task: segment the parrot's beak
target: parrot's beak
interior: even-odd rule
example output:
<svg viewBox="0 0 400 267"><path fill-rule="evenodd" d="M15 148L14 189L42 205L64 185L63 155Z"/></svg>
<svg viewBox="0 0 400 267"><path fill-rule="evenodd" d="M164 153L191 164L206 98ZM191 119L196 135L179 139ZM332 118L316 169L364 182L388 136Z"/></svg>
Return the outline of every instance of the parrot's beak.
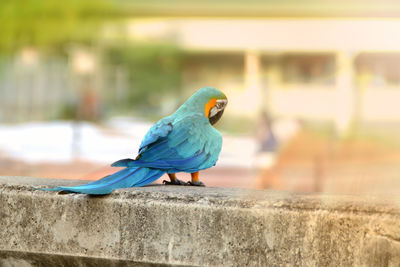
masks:
<svg viewBox="0 0 400 267"><path fill-rule="evenodd" d="M208 117L211 124L212 125L214 125L221 117L227 104L227 99L219 99L216 101L216 105L212 108L211 108L209 113L209 117Z"/></svg>

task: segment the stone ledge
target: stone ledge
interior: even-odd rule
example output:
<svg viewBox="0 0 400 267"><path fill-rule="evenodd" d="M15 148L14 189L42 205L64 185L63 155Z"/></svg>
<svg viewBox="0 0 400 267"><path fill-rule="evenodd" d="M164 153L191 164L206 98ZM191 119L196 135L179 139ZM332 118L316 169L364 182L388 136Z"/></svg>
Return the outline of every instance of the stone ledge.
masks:
<svg viewBox="0 0 400 267"><path fill-rule="evenodd" d="M57 262L59 267L71 264L96 265L103 263L113 266L125 265L138 266L171 265L204 266L273 266L281 265L298 266L398 266L400 262L400 197L335 196L329 195L295 194L274 191L168 186L157 185L140 188L119 189L107 196L95 197L79 194L62 195L57 193L34 190L33 186L77 185L83 181L76 181L14 177L0 177L0 266L17 262L35 266L47 262Z"/></svg>

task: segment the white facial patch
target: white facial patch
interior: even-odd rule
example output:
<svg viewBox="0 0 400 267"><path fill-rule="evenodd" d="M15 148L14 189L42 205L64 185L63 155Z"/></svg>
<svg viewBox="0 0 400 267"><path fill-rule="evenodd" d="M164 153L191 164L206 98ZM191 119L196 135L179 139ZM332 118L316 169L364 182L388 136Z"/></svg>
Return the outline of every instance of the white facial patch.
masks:
<svg viewBox="0 0 400 267"><path fill-rule="evenodd" d="M227 100L225 99L219 99L216 101L216 105L212 108L211 109L209 115L209 117L213 117L214 116L220 111L224 109L227 104Z"/></svg>

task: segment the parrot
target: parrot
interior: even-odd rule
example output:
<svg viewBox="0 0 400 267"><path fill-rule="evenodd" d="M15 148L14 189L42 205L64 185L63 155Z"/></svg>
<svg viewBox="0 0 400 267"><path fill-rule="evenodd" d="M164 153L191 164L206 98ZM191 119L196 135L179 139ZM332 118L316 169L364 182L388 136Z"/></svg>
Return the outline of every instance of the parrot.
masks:
<svg viewBox="0 0 400 267"><path fill-rule="evenodd" d="M126 167L115 173L98 180L79 186L67 187L61 186L54 188L42 189L49 191L62 191L66 193L82 193L92 195L103 195L110 194L115 188L140 187L150 184L167 172L170 181L162 181L167 185L177 185L206 186L199 180L199 171L213 167L217 162L222 146L222 135L213 125L220 119L228 102L226 95L215 87L203 87L197 91L171 115L161 119L152 126L145 135L140 145L138 153L135 159L129 158L115 161L111 167ZM187 182L178 179L175 174L179 172L191 173L191 181Z"/></svg>

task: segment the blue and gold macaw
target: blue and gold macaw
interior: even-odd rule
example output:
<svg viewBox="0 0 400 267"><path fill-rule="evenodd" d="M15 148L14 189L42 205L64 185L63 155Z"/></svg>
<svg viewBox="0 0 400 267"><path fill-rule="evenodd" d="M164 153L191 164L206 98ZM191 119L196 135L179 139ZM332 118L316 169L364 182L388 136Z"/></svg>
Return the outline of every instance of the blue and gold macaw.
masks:
<svg viewBox="0 0 400 267"><path fill-rule="evenodd" d="M114 162L112 166L126 168L96 181L81 186L69 187L59 187L46 190L82 193L97 195L108 194L117 188L136 187L148 185L166 173L167 173L171 181L164 181L164 184L177 185L205 186L199 179L199 171L209 168L215 165L222 147L222 136L213 126L221 117L227 104L227 99L224 93L214 87L204 87L195 92L175 113L160 120L152 126L145 136L139 148L138 156L134 159L125 159ZM176 172L184 172L191 173L191 181L186 183L176 178Z"/></svg>

